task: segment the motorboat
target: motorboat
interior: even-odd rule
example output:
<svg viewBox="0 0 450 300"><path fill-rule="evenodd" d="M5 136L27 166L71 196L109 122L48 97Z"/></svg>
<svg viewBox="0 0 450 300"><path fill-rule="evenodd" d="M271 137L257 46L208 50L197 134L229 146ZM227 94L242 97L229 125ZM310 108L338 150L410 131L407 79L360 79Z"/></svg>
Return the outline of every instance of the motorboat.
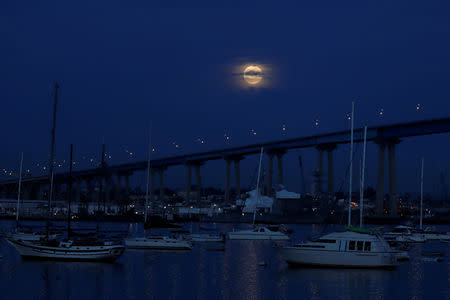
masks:
<svg viewBox="0 0 450 300"><path fill-rule="evenodd" d="M290 237L286 234L279 231L273 231L266 227L262 226L257 226L252 229L248 230L242 230L230 232L228 234L228 238L231 240L274 240L279 241L286 240L290 240Z"/></svg>
<svg viewBox="0 0 450 300"><path fill-rule="evenodd" d="M387 241L391 242L414 243L422 243L426 241L425 235L420 232L415 231L412 227L403 225L398 225L393 228L390 232L386 232L382 235Z"/></svg>
<svg viewBox="0 0 450 300"><path fill-rule="evenodd" d="M341 267L378 268L394 268L397 263L397 258L396 253L392 250L387 242L377 233L363 228L363 202L365 159L365 155L367 135L367 126L364 127L364 135L363 156L361 172L360 191L360 227L351 227L352 180L353 146L353 135L354 103L352 103L350 158L348 216L348 226L344 229L346 231L329 233L317 239L304 242L290 246L280 248L280 252L284 260L291 265L303 265L327 267Z"/></svg>
<svg viewBox="0 0 450 300"><path fill-rule="evenodd" d="M34 241L16 240L9 237L8 242L18 251L22 258L26 259L57 260L84 261L114 261L123 254L125 248L122 244L110 241L100 242L102 241L88 242L70 240L56 241L58 240Z"/></svg>
<svg viewBox="0 0 450 300"><path fill-rule="evenodd" d="M203 233L198 233L196 234L189 234L184 236L185 239L192 242L199 243L221 243L225 241L225 237L224 234Z"/></svg>
<svg viewBox="0 0 450 300"><path fill-rule="evenodd" d="M450 232L438 232L435 227L431 226L430 226L423 228L423 231L419 231L425 238L426 240L439 241L450 241Z"/></svg>
<svg viewBox="0 0 450 300"><path fill-rule="evenodd" d="M171 250L189 250L193 248L190 242L179 238L174 238L166 236L152 236L150 237L143 237L131 238L125 239L125 244L128 248L133 249L150 249Z"/></svg>
<svg viewBox="0 0 450 300"><path fill-rule="evenodd" d="M282 258L290 265L299 265L329 267L348 267L371 268L394 268L397 263L397 254L392 250L387 242L379 235L372 231L347 226L346 231L327 234L318 239L305 242L286 247L279 248Z"/></svg>

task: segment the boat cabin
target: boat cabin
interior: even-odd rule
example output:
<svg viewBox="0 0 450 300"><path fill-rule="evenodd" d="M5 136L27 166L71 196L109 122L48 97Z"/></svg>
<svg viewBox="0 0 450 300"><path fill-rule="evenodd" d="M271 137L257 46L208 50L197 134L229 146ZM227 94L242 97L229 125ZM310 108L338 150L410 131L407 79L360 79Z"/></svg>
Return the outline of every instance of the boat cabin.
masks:
<svg viewBox="0 0 450 300"><path fill-rule="evenodd" d="M376 252L382 250L389 249L388 244L381 238L377 235L373 234L356 232L348 231L343 232L336 232L323 236L322 238L295 245L294 247L299 248L322 250L326 251L353 252Z"/></svg>

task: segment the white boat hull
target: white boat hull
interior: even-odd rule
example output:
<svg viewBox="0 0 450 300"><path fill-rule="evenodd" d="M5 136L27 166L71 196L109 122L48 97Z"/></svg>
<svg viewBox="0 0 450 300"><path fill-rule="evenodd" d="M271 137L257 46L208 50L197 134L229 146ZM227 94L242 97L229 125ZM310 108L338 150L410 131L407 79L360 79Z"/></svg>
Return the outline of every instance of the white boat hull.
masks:
<svg viewBox="0 0 450 300"><path fill-rule="evenodd" d="M321 266L326 267L343 267L366 268L393 268L396 264L396 257L394 253L384 252L386 253L380 252L376 253L372 252L362 252L352 251L344 252L329 250L324 251L307 249L301 249L294 247L287 247L279 249L284 260L291 265Z"/></svg>
<svg viewBox="0 0 450 300"><path fill-rule="evenodd" d="M448 233L423 233L424 236L426 240L435 241L450 241L450 234Z"/></svg>
<svg viewBox="0 0 450 300"><path fill-rule="evenodd" d="M185 237L192 242L201 243L219 243L224 242L224 236L220 235L200 234L192 234Z"/></svg>
<svg viewBox="0 0 450 300"><path fill-rule="evenodd" d="M41 245L30 242L19 241L8 238L8 242L18 251L22 258L29 259L63 260L90 261L113 261L122 255L125 249L123 245L86 246L55 247Z"/></svg>
<svg viewBox="0 0 450 300"><path fill-rule="evenodd" d="M142 238L134 239L126 239L125 242L127 248L134 249L145 249L168 250L190 250L192 247L190 243L186 241L174 239L154 239L148 238L150 239Z"/></svg>

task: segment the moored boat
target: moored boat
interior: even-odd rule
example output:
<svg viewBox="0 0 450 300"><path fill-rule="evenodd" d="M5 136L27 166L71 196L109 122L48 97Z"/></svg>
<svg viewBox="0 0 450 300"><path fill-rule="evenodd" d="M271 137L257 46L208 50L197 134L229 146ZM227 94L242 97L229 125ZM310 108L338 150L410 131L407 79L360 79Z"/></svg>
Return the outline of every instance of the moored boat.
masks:
<svg viewBox="0 0 450 300"><path fill-rule="evenodd" d="M290 240L289 236L279 231L273 231L265 227L260 226L256 226L254 229L229 232L227 237L231 240L274 240L278 241L285 240Z"/></svg>
<svg viewBox="0 0 450 300"><path fill-rule="evenodd" d="M225 241L225 235L221 234L199 233L197 234L193 234L185 235L184 238L190 241L197 243L209 242L210 243L220 243Z"/></svg>
<svg viewBox="0 0 450 300"><path fill-rule="evenodd" d="M38 242L8 239L8 242L18 251L22 258L26 259L57 260L84 261L114 261L123 254L125 247L119 243L109 242L111 241L105 242L85 243L71 240L59 242L55 240L49 240L45 242Z"/></svg>
<svg viewBox="0 0 450 300"><path fill-rule="evenodd" d="M371 268L395 268L397 257L395 252L391 249L386 241L380 236L370 231L357 228L348 227L346 231L342 232L334 232L323 236L317 240L309 241L292 246L279 248L279 250L284 260L291 265L300 265L326 267L348 267Z"/></svg>
<svg viewBox="0 0 450 300"><path fill-rule="evenodd" d="M173 238L165 236L153 236L151 237L145 237L131 238L125 239L125 244L128 248L133 249L149 249L170 250L189 250L193 248L190 242L182 239L177 238Z"/></svg>

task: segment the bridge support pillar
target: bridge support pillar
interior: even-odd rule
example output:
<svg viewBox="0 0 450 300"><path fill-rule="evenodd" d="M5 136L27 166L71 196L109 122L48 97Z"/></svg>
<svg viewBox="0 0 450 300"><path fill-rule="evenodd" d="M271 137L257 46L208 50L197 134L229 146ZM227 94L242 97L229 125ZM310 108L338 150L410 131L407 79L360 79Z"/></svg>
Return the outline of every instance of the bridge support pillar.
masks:
<svg viewBox="0 0 450 300"><path fill-rule="evenodd" d="M378 174L377 179L376 202L376 214L381 217L384 213L384 192L385 170L385 150L386 146L384 142L378 142Z"/></svg>
<svg viewBox="0 0 450 300"><path fill-rule="evenodd" d="M230 202L230 178L231 160L229 159L225 159L226 163L226 168L225 185L224 202L227 204L231 203Z"/></svg>
<svg viewBox="0 0 450 300"><path fill-rule="evenodd" d="M317 146L318 154L317 185L317 193L323 193L323 176L324 174L323 169L324 151L328 152L327 153L327 191L329 198L334 198L334 174L333 155L333 151L338 147L334 144L324 144Z"/></svg>
<svg viewBox="0 0 450 300"><path fill-rule="evenodd" d="M240 160L243 158L242 157L234 159L235 169L235 185L236 199L240 199L241 190L240 181Z"/></svg>
<svg viewBox="0 0 450 300"><path fill-rule="evenodd" d="M164 168L162 167L160 168L158 168L159 178L160 179L159 186L159 199L160 203L164 203L164 195L165 197L164 188Z"/></svg>
<svg viewBox="0 0 450 300"><path fill-rule="evenodd" d="M124 198L127 205L129 204L130 196L130 185L129 181L130 173L129 175L128 173L124 175L125 183L125 189Z"/></svg>
<svg viewBox="0 0 450 300"><path fill-rule="evenodd" d="M388 144L388 148L389 170L389 189L390 211L390 215L395 217L398 216L398 197L396 187L396 172L395 151L396 141L395 141Z"/></svg>
<svg viewBox="0 0 450 300"><path fill-rule="evenodd" d="M106 206L110 204L110 179L112 179L108 176L106 177L105 178L105 185L104 206L103 208L106 213Z"/></svg>
<svg viewBox="0 0 450 300"><path fill-rule="evenodd" d="M117 173L116 176L115 194L115 196L114 197L116 202L120 203L121 201L121 189L122 177L120 173Z"/></svg>
<svg viewBox="0 0 450 300"><path fill-rule="evenodd" d="M333 155L333 151L336 147L336 146L332 149L327 149L327 153L328 157L327 156L328 168L328 193L330 198L333 198L334 196L334 172Z"/></svg>
<svg viewBox="0 0 450 300"><path fill-rule="evenodd" d="M22 199L26 200L30 200L31 198L31 184L27 185L23 185L23 193L22 197L23 197Z"/></svg>
<svg viewBox="0 0 450 300"><path fill-rule="evenodd" d="M80 179L76 179L76 187L74 193L74 202L78 203L76 204L79 205L80 205L81 196L81 192L82 182Z"/></svg>
<svg viewBox="0 0 450 300"><path fill-rule="evenodd" d="M278 185L282 185L284 184L283 177L283 160L282 162L283 155L287 152L284 150L277 150L276 157L277 155L278 169Z"/></svg>
<svg viewBox="0 0 450 300"><path fill-rule="evenodd" d="M87 178L86 181L86 188L87 186L86 193L86 205L88 208L89 202L91 202L93 199L93 193L92 178Z"/></svg>
<svg viewBox="0 0 450 300"><path fill-rule="evenodd" d="M318 152L318 159L317 178L317 188L316 192L319 194L323 193L322 192L322 185L323 167L323 153L324 149L323 147L319 147L317 148Z"/></svg>
<svg viewBox="0 0 450 300"><path fill-rule="evenodd" d="M200 203L201 199L201 194L202 190L201 179L200 167L202 163L200 162L199 162L195 164L196 182L197 193L196 198L198 204Z"/></svg>
<svg viewBox="0 0 450 300"><path fill-rule="evenodd" d="M395 151L395 147L400 141L397 138L393 139L383 140L377 142L379 148L378 169L377 189L376 198L376 212L378 216L384 215L385 178L386 152L386 145L388 149L389 185L389 204L388 208L390 216L396 217L398 214L398 197L396 187L396 170Z"/></svg>
<svg viewBox="0 0 450 300"><path fill-rule="evenodd" d="M267 196L271 197L273 194L273 159L274 155L272 152L268 152L268 167L267 186Z"/></svg>
<svg viewBox="0 0 450 300"><path fill-rule="evenodd" d="M190 201L191 185L192 166L192 165L188 163L189 164L186 164L187 175L186 184L186 200L189 201Z"/></svg>
<svg viewBox="0 0 450 300"><path fill-rule="evenodd" d="M154 194L155 184L156 170L152 168L150 170L150 174L149 189L149 197L148 204L152 209L154 206ZM148 207L147 208L148 210Z"/></svg>
<svg viewBox="0 0 450 300"><path fill-rule="evenodd" d="M103 178L101 177L96 177L95 182L95 202L97 205L97 212L100 212L101 210L102 194L103 182Z"/></svg>

